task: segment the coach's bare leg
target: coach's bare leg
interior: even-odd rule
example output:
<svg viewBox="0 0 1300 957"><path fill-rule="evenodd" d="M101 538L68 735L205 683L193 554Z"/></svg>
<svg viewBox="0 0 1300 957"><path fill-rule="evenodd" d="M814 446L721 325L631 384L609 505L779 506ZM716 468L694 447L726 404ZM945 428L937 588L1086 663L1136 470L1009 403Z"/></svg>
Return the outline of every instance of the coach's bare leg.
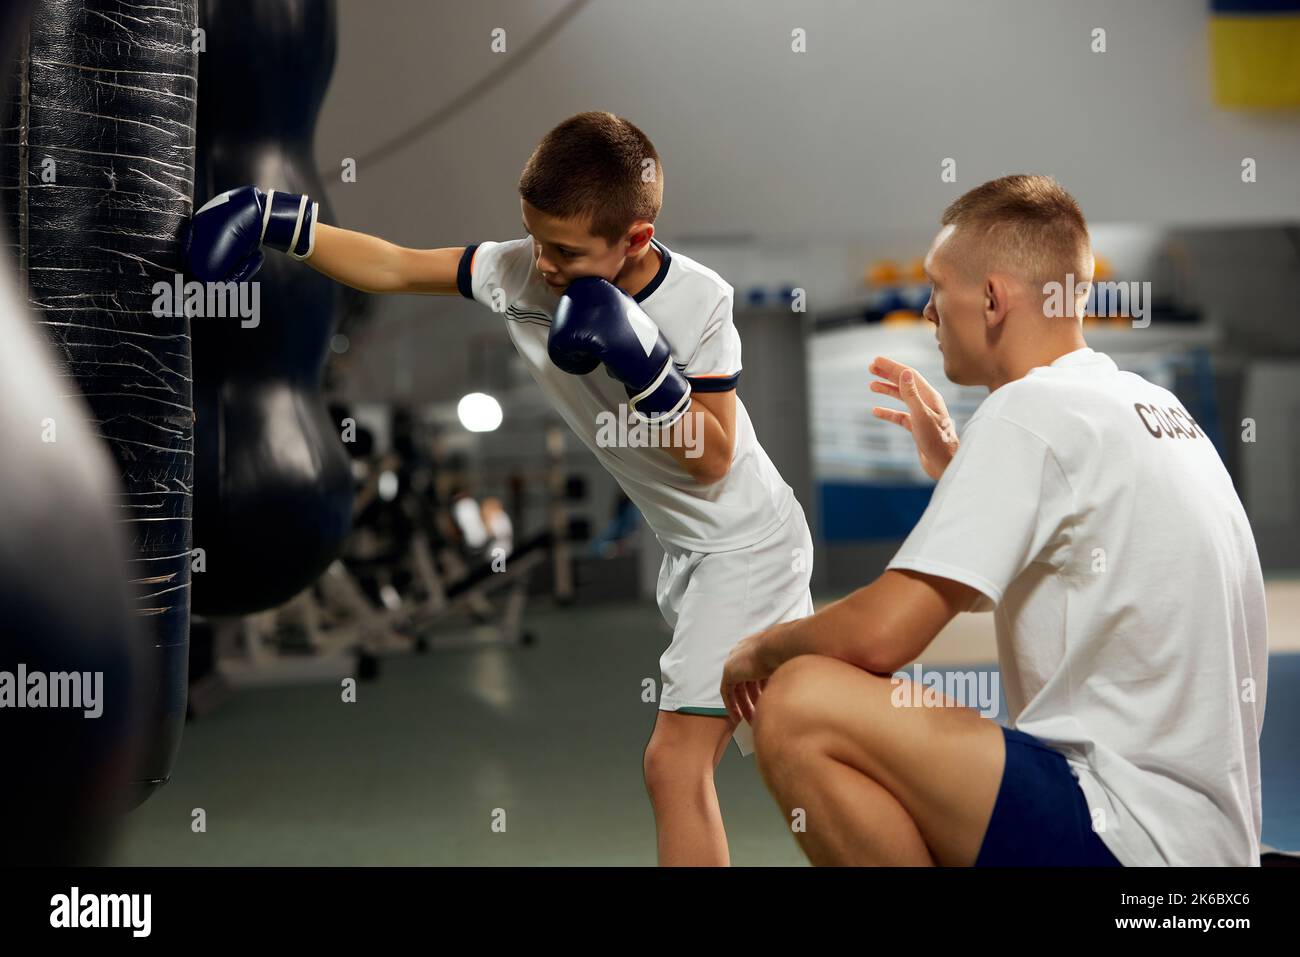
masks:
<svg viewBox="0 0 1300 957"><path fill-rule="evenodd" d="M714 782L714 770L724 754L734 726L728 718L660 711L644 756L645 781L654 812L658 838L658 859L661 866L728 866L729 852Z"/></svg>
<svg viewBox="0 0 1300 957"><path fill-rule="evenodd" d="M806 830L794 835L813 864L970 865L975 862L997 797L1005 759L1005 746L1001 728L972 709L953 707L896 707L891 701L891 681L838 660L805 655L786 663L772 676L754 714L756 754L764 780L789 820L795 809L803 809Z"/></svg>

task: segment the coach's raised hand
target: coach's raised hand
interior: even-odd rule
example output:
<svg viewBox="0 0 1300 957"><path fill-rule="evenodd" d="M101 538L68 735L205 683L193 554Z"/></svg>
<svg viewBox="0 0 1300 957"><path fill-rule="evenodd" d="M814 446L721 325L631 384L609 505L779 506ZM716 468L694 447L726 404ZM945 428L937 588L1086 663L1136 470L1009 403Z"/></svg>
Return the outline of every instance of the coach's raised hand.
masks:
<svg viewBox="0 0 1300 957"><path fill-rule="evenodd" d="M625 385L633 412L650 425L669 426L683 415L690 406L691 394L689 383L673 364L671 351L659 328L631 297L606 280L594 276L575 279L566 289L555 312L547 346L551 361L565 372L586 375L603 362L610 374Z"/></svg>
<svg viewBox="0 0 1300 957"><path fill-rule="evenodd" d="M880 378L869 385L872 391L891 396L904 402L907 407L907 412L875 406L872 411L877 417L906 428L912 434L921 464L926 474L937 481L955 454L959 444L954 425L941 395L916 370L884 357L876 357L868 368Z"/></svg>
<svg viewBox="0 0 1300 957"><path fill-rule="evenodd" d="M318 204L307 197L274 190L265 193L252 185L226 192L212 199L195 213L183 241L183 252L190 275L203 282L241 282L251 278L264 262L263 246L287 253L297 259L305 259L313 252Z"/></svg>

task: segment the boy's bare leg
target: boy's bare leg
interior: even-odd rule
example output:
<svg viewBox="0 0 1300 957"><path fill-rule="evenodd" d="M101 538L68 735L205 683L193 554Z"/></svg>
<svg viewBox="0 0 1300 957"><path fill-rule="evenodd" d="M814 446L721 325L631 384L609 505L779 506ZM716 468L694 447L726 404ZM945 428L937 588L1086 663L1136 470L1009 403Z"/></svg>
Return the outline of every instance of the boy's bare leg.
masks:
<svg viewBox="0 0 1300 957"><path fill-rule="evenodd" d="M658 837L658 859L661 866L728 866L729 852L714 782L714 770L724 754L734 727L729 718L660 711L644 757L645 781L654 812Z"/></svg>

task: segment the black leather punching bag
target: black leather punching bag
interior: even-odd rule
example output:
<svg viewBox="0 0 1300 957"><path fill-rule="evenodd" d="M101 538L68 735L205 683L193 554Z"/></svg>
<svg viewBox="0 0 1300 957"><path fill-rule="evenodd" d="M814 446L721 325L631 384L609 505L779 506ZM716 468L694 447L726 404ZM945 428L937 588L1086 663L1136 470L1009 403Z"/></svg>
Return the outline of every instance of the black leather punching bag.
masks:
<svg viewBox="0 0 1300 957"><path fill-rule="evenodd" d="M29 27L19 15L30 3L8 4L0 19L0 55L6 65L3 131L0 135L0 181L5 199L5 252L0 267L0 490L6 517L0 525L0 753L6 770L0 790L0 862L100 863L120 812L139 801L170 774L184 713L190 446L187 340L183 322L159 321L151 314L152 281L169 278L177 264L174 237L189 208L193 115L192 6L153 7L142 18L122 17L119 3L46 0L36 5Z"/></svg>
<svg viewBox="0 0 1300 957"><path fill-rule="evenodd" d="M260 272L260 314L252 327L236 320L202 319L193 322L194 388L197 417L194 541L206 567L194 575L194 612L206 615L240 614L277 606L311 583L338 555L350 526L352 487L348 459L320 391L323 369L339 308L339 287L304 264L270 251ZM197 167L195 209L220 192L246 185L304 193L320 203L320 221L330 220L322 182L315 174L311 147L314 125L333 69L336 34L335 7L329 0L200 0L200 24L207 32L207 48L200 61Z"/></svg>

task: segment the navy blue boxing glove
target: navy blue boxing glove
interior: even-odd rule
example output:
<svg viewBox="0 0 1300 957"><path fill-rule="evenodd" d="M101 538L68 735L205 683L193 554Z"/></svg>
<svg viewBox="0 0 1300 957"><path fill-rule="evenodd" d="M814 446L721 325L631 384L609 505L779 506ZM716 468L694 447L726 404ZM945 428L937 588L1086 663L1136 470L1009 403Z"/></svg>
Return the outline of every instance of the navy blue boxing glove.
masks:
<svg viewBox="0 0 1300 957"><path fill-rule="evenodd" d="M586 375L603 362L611 376L625 385L633 413L645 423L669 426L688 410L692 396L689 383L673 364L670 348L659 329L634 300L608 281L597 277L583 277L570 282L556 309L548 339L548 354L556 366L571 374Z"/></svg>
<svg viewBox="0 0 1300 957"><path fill-rule="evenodd" d="M300 260L308 257L313 250L318 204L304 196L272 190L265 193L255 187L248 186L226 192L212 199L194 214L183 238L183 254L190 275L203 282L242 282L252 277L264 262L263 245L284 252Z"/></svg>

